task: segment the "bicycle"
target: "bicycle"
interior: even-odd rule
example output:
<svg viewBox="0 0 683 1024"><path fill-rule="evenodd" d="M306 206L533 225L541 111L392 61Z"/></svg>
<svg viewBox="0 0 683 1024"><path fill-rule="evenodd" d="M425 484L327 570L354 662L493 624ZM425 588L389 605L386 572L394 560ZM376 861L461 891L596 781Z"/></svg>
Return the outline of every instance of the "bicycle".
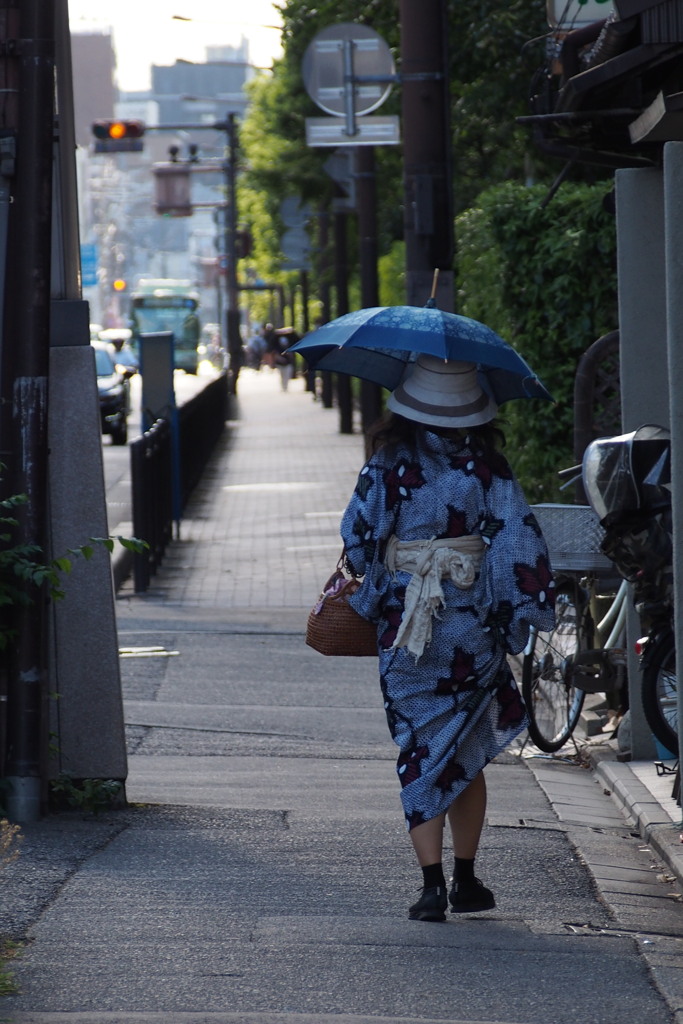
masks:
<svg viewBox="0 0 683 1024"><path fill-rule="evenodd" d="M597 439L588 445L581 466L560 472L562 477L581 475L590 506L538 505L534 508L547 541L556 574L557 622L552 633L538 635L532 630L523 661L522 690L530 718L529 735L543 751L555 752L570 738L581 714L585 692L609 692L623 686L626 660L623 639L630 587L644 635L635 646L641 660L641 705L654 736L674 757L678 757L678 713L673 616L672 536L670 478L670 436L665 428L646 424L627 434ZM616 568L622 583L608 599L610 606L603 618L596 614L600 603L598 588Z"/></svg>
<svg viewBox="0 0 683 1024"><path fill-rule="evenodd" d="M532 628L522 663L522 693L529 717L529 735L538 748L547 753L556 752L570 740L581 714L586 694L616 692L624 688L626 661L624 642L628 592L628 585L623 579L617 584L612 564L599 550L603 532L591 507L547 504L532 507L549 545L551 562L556 572L555 584L556 624L552 631L545 633Z"/></svg>
<svg viewBox="0 0 683 1024"><path fill-rule="evenodd" d="M636 645L636 649L641 658L642 688L642 701L645 717L655 737L666 751L677 757L679 752L678 725L678 707L675 638L672 625L666 623L660 629L639 640Z"/></svg>

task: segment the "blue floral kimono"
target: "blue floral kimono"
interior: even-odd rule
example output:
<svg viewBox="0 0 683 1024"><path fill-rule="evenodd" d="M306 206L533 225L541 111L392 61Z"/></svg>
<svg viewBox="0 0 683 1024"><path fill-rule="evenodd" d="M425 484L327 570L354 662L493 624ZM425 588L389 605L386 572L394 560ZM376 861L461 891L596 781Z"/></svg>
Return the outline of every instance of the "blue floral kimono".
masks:
<svg viewBox="0 0 683 1024"><path fill-rule="evenodd" d="M359 613L377 624L380 680L390 732L400 749L397 768L408 829L440 815L486 765L528 725L525 710L506 657L525 648L530 624L547 631L554 625L554 590L546 545L536 520L504 456L482 452L474 440L458 441L424 430L424 443L416 453L403 448L382 449L364 465L340 526L349 567L364 581L350 602ZM442 581L444 604L433 621L431 640L418 660L404 647L392 648L403 613L403 601L410 574L399 570L393 577L383 562L388 538L395 533L400 541L480 535L486 546L480 568L470 589L461 589L448 579Z"/></svg>

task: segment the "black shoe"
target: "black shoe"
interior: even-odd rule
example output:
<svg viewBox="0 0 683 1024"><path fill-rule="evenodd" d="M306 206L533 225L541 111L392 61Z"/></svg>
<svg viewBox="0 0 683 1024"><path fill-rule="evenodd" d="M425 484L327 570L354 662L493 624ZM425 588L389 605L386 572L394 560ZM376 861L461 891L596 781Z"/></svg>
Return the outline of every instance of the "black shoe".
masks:
<svg viewBox="0 0 683 1024"><path fill-rule="evenodd" d="M408 919L423 921L442 922L446 920L446 911L448 904L445 887L438 886L436 887L424 887L419 900L409 908Z"/></svg>
<svg viewBox="0 0 683 1024"><path fill-rule="evenodd" d="M491 909L495 907L495 899L492 892L482 884L480 880L476 878L470 881L459 883L454 881L449 893L449 897L452 913L473 913Z"/></svg>

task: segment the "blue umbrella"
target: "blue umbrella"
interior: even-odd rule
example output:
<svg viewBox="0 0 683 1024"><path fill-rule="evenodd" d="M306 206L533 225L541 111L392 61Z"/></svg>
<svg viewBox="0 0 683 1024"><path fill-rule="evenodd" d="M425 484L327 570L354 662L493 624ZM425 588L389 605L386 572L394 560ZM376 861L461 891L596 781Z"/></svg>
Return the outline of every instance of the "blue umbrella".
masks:
<svg viewBox="0 0 683 1024"><path fill-rule="evenodd" d="M515 398L541 398L553 401L552 397L524 359L488 326L470 318L440 310L431 301L424 307L408 306L372 307L345 314L308 334L289 350L303 355L311 368L343 373L376 383L391 390L398 386L408 364L419 354L429 354L448 360L461 360L477 364L481 383L499 404Z"/></svg>

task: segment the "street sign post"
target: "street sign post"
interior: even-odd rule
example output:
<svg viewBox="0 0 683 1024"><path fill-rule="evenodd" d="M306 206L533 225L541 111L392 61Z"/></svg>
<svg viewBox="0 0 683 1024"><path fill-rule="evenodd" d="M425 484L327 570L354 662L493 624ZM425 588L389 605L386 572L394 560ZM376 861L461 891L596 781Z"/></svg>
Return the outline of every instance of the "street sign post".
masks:
<svg viewBox="0 0 683 1024"><path fill-rule="evenodd" d="M348 148L337 148L333 152L323 165L325 171L332 179L338 187L339 194L332 202L332 209L334 213L351 212L356 209L356 185L354 173L354 155L352 150Z"/></svg>
<svg viewBox="0 0 683 1024"><path fill-rule="evenodd" d="M376 32L366 26L353 23L343 23L327 27L316 35L307 48L302 64L302 75L307 92L320 109L334 118L329 128L329 139L325 142L325 124L332 119L306 119L307 145L321 146L395 144L398 140L398 118L389 130L385 119L374 125L378 138L374 136L372 126L363 127L369 120L365 116L378 108L386 99L396 78L394 63L388 45Z"/></svg>
<svg viewBox="0 0 683 1024"><path fill-rule="evenodd" d="M380 116L371 117L363 117L356 122L356 133L352 136L348 134L346 120L340 117L306 118L306 142L309 147L396 145L400 143L400 128L398 115Z"/></svg>

